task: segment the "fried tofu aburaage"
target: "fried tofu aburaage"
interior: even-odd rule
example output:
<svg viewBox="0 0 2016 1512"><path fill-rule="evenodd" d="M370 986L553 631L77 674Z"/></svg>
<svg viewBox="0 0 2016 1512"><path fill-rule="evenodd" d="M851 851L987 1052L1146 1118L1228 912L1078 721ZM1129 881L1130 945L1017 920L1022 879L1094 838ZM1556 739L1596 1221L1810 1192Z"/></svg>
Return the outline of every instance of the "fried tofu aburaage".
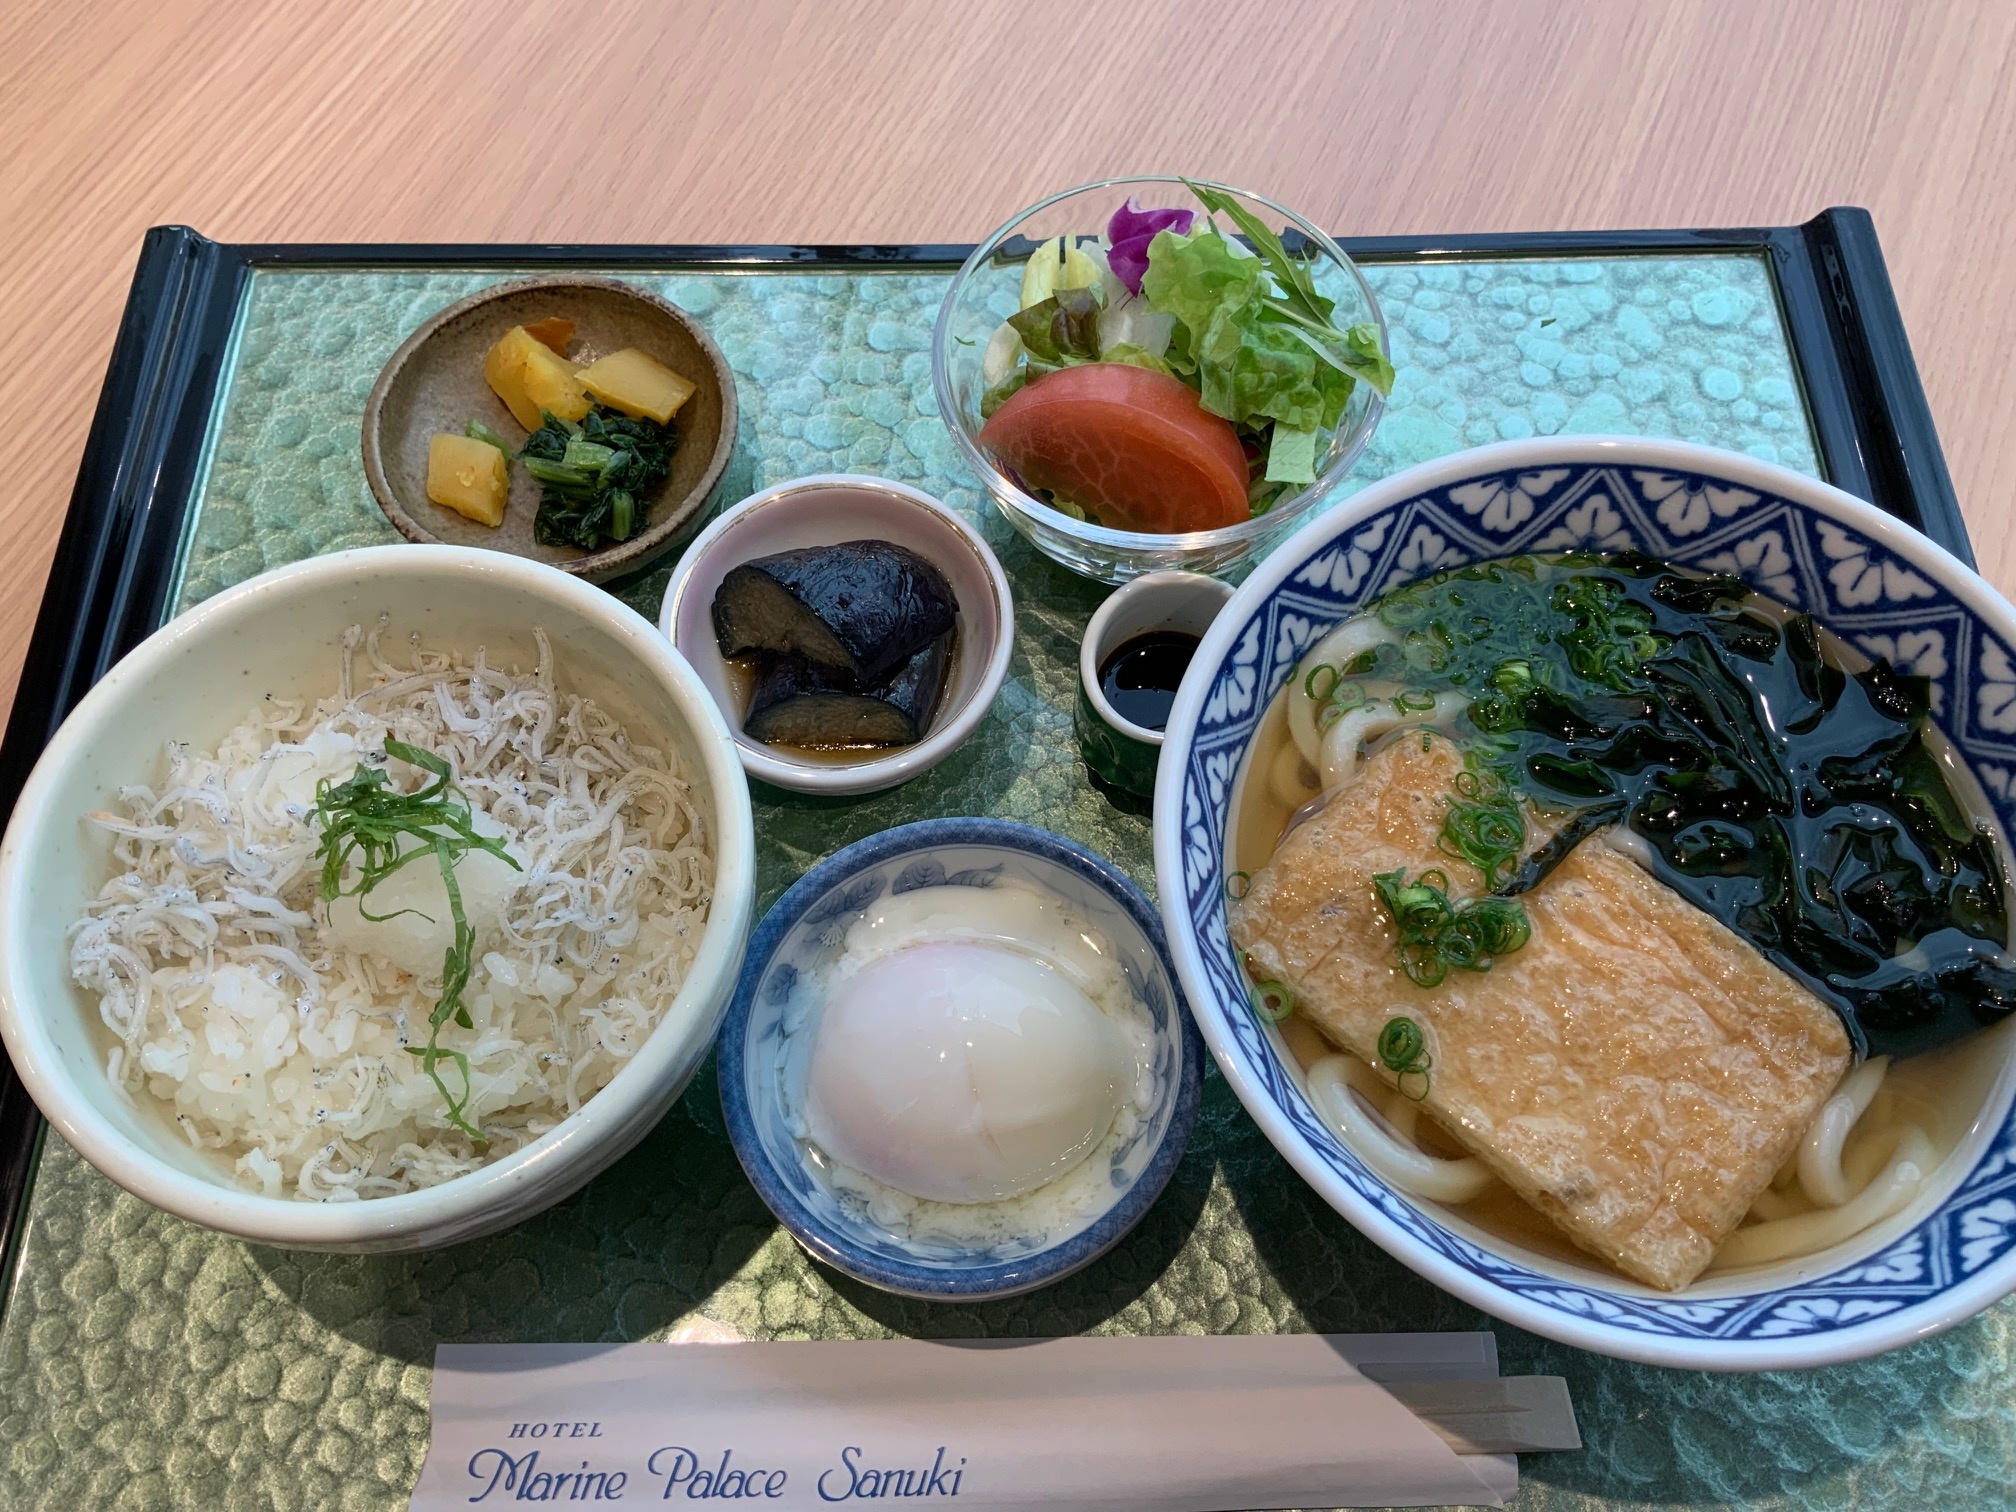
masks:
<svg viewBox="0 0 2016 1512"><path fill-rule="evenodd" d="M1392 922L1375 897L1375 873L1445 869L1457 898L1465 884L1437 844L1461 754L1448 739L1411 732L1377 751L1348 790L1288 836L1233 910L1232 935L1258 976L1283 979L1303 1013L1334 1043L1377 1067L1377 1038L1389 1018L1406 1014L1426 1029L1434 1065L1423 1109L1526 1201L1553 1220L1575 1243L1650 1285L1672 1291L1695 1279L1787 1157L1849 1065L1850 1043L1836 1013L1729 929L1680 897L1599 838L1582 842L1525 900L1531 941L1484 972L1453 971L1435 988L1418 987L1397 964Z"/></svg>

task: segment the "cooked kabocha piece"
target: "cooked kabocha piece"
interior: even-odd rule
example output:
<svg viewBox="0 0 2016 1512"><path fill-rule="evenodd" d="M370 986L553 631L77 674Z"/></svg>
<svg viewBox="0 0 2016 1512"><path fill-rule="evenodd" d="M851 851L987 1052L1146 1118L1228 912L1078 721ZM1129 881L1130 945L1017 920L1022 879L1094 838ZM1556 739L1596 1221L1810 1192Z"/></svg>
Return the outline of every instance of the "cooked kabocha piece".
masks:
<svg viewBox="0 0 2016 1512"><path fill-rule="evenodd" d="M918 651L882 684L868 691L855 691L848 676L789 653L763 656L744 731L758 741L816 749L902 746L922 740L942 692L950 659L950 635L946 634Z"/></svg>
<svg viewBox="0 0 2016 1512"><path fill-rule="evenodd" d="M433 503L452 510L479 524L496 528L502 521L509 497L507 452L474 436L439 433L431 436L425 485L426 496Z"/></svg>
<svg viewBox="0 0 2016 1512"><path fill-rule="evenodd" d="M697 391L697 385L637 348L626 348L603 357L578 373L579 381L593 399L628 415L666 425Z"/></svg>
<svg viewBox="0 0 2016 1512"><path fill-rule="evenodd" d="M958 608L948 581L936 566L908 549L883 540L856 540L835 545L800 549L756 559L730 570L711 603L713 621L721 654L732 657L757 652L796 655L817 666L847 675L854 690L871 689L953 628Z"/></svg>

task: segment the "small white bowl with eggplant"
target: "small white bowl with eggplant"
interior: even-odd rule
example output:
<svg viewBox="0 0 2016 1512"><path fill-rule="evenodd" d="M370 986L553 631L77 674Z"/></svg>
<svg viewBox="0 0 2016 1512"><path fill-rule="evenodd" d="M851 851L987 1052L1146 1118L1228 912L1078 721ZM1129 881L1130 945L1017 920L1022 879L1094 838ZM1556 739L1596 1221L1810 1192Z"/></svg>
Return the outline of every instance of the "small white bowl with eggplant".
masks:
<svg viewBox="0 0 2016 1512"><path fill-rule="evenodd" d="M905 484L866 475L826 474L776 484L725 510L688 548L667 586L659 626L707 684L732 731L747 775L793 791L837 796L881 792L925 772L958 747L986 715L1005 677L1013 640L1013 599L1001 565L975 529L947 505Z"/></svg>

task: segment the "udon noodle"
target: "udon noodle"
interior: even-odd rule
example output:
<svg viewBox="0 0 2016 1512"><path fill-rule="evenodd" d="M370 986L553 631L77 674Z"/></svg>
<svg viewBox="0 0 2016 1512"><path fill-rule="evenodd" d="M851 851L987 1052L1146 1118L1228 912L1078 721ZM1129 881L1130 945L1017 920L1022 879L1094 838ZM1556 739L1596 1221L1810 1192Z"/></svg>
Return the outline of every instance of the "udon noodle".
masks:
<svg viewBox="0 0 2016 1512"><path fill-rule="evenodd" d="M1266 713L1248 755L1234 799L1231 865L1235 879L1262 879L1298 827L1353 797L1380 753L1445 737L1472 753L1465 774L1479 771L1473 701L1491 695L1490 683L1437 687L1414 653L1419 635L1374 608L1317 640ZM1717 1242L1706 1268L1718 1272L1808 1257L1861 1234L1913 1204L1973 1111L1954 1100L1954 1055L1938 1050L1902 1062L1863 1041L1869 1030L1850 1013L1842 1014L1860 1053L1811 1118L1734 1228ZM1500 1178L1508 1160L1475 1130L1445 1127L1422 1091L1351 1039L1344 1015L1284 1026L1315 1109L1361 1161L1387 1184L1411 1196L1449 1206L1488 1229L1504 1230L1506 1215L1532 1199ZM1517 889L1516 872L1549 849L1546 837L1574 830L1575 816L1528 791L1524 856L1499 860L1486 844L1482 890L1494 896ZM1429 1051L1439 1050L1436 985L1449 964L1439 961L1409 984L1394 970L1398 1004L1378 1011L1418 1018ZM1575 837L1658 875L1654 842L1614 816ZM1458 876L1476 848L1451 848L1444 831L1444 867L1417 880ZM1992 841L1992 828L1963 771L1960 786L1977 836ZM1854 679L1869 663L1827 639L1826 659ZM1994 895L1983 920L2000 919L2000 848L1983 895ZM1830 981L1780 954L1769 958L1808 986ZM1850 998L1874 1026L1888 1023L1874 994ZM1296 961L1292 927L1274 925L1284 947L1269 960ZM1970 956L1998 965L2008 925L2003 918L2000 938ZM1543 588L1555 575L1591 561L1535 564ZM1924 743L1956 765L1935 726L1924 724ZM1667 655L1675 638L1645 636L1640 651ZM1758 620L1792 626L1794 617L1772 605ZM1263 983L1292 1002L1309 985ZM1513 1220L1521 1243L1536 1238L1531 1222ZM1456 958L1453 966L1479 972L1494 965ZM1459 882L1444 882L1451 899L1460 918ZM1459 791L1475 798L1480 780L1473 776ZM1599 1248L1570 1227L1567 1235L1586 1248ZM1919 946L1900 940L1899 960ZM1435 1058L1424 1051L1422 1082Z"/></svg>

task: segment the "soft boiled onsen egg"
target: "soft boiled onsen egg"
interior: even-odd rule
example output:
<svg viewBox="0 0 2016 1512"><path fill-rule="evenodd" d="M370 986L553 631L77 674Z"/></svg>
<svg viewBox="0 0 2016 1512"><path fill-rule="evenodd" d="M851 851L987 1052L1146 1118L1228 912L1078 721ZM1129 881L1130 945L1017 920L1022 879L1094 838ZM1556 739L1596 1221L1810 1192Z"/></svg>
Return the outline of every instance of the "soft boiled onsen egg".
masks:
<svg viewBox="0 0 2016 1512"><path fill-rule="evenodd" d="M1131 992L1105 940L1066 916L1059 900L1006 884L995 888L931 887L889 898L849 931L846 950L825 979L803 1085L805 1134L823 1154L911 1197L953 1204L993 1203L1041 1189L1078 1165L1104 1140L1140 1082L1145 1045L1130 1012Z"/></svg>

